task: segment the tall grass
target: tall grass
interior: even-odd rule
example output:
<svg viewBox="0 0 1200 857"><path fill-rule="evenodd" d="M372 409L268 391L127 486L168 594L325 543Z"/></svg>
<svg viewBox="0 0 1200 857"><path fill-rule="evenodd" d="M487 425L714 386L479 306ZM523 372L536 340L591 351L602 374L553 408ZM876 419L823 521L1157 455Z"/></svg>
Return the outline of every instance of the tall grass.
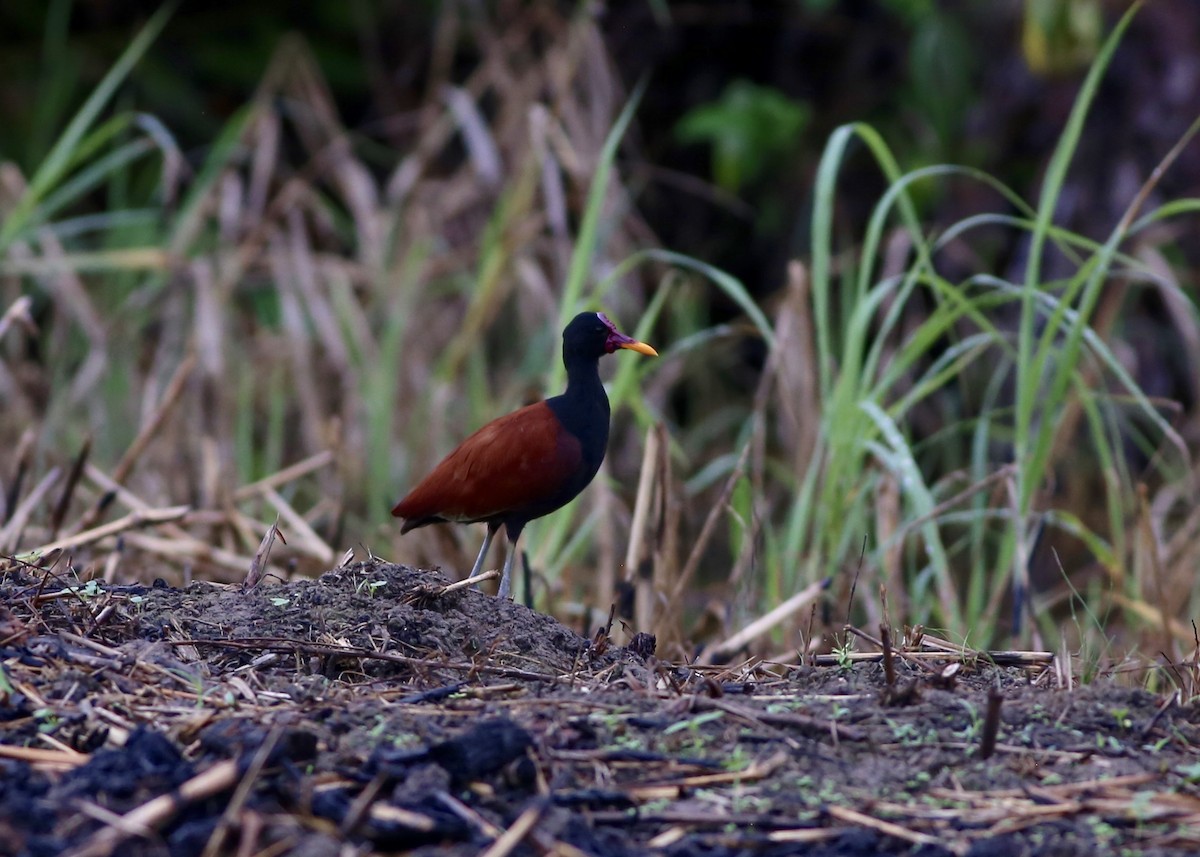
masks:
<svg viewBox="0 0 1200 857"><path fill-rule="evenodd" d="M943 166L902 173L885 142L867 126L848 126L833 134L818 172L812 255L814 324L822 405L820 446L798 479L798 494L772 538L781 557L777 582L780 593L827 574L850 577L863 538L869 541L864 567L906 604L905 620L941 625L976 642L989 642L1006 630L1027 641L1031 632L1057 638L1059 629L1030 593L1029 570L1040 534L1055 530L1079 541L1123 594L1139 602L1128 567L1133 558L1126 531L1135 525L1139 479L1169 485L1189 477L1188 449L1155 402L1139 389L1094 318L1100 301L1140 281L1174 294L1173 306L1187 307L1189 330L1196 325L1195 310L1184 293L1121 248L1133 218L1124 217L1102 245L1053 224L1059 197L1102 76L1136 6L1115 27L1084 83L1048 169L1036 207L996 179L965 168ZM863 144L890 183L852 260L836 273L833 236L837 178L855 139ZM955 282L942 273L941 254L955 244L967 244L985 227L1013 229L1028 237L1024 281L1014 282L983 270ZM1010 208L935 230L921 225L911 194L913 184L932 181L980 181ZM1061 506L1053 485L1068 475L1055 472L1068 450L1076 467L1097 467L1104 515L1097 526ZM984 392L928 438L914 434L913 411L948 395L962 399ZM1153 458L1154 473L1132 474L1123 446L1136 419ZM890 483L900 492L900 509L885 538L877 528L878 499ZM908 262L902 270L880 275L887 240L902 243ZM963 449L965 466L950 473L929 468L949 447ZM1053 247L1058 275L1046 279L1044 259ZM1062 569L1067 586L1080 570ZM871 586L859 596L874 602Z"/></svg>

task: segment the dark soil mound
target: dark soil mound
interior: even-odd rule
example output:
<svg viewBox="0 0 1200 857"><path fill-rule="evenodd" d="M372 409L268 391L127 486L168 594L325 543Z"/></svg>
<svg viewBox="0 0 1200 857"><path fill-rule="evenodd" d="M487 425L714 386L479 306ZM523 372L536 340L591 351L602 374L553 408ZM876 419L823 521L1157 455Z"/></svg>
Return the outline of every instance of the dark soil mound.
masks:
<svg viewBox="0 0 1200 857"><path fill-rule="evenodd" d="M549 618L474 591L450 588L437 573L367 562L308 580L247 590L198 583L188 588L66 586L36 569L9 570L0 583L0 736L0 855L341 854L347 844L361 853L476 854L494 844L504 854L680 855L1053 854L1190 854L1200 847L1200 730L1195 706L1108 684L1056 691L1050 670L997 667L980 658L962 658L957 676L944 677L945 653L905 652L890 688L879 665L701 668L658 663L644 638L637 653L585 640ZM994 751L983 759L990 693L1001 699Z"/></svg>

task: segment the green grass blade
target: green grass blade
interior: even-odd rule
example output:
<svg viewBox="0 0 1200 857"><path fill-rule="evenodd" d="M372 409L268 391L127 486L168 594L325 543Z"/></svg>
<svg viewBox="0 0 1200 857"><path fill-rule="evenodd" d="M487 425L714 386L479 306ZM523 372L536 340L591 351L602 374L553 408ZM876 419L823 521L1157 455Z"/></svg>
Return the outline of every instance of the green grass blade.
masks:
<svg viewBox="0 0 1200 857"><path fill-rule="evenodd" d="M583 217L572 254L567 277L559 307L559 329L564 328L568 322L581 308L585 286L589 278L598 249L601 217L618 148L641 100L648 81L643 78L637 85L605 139L589 190ZM555 361L556 369L550 381L550 388L556 389L562 386L565 370Z"/></svg>
<svg viewBox="0 0 1200 857"><path fill-rule="evenodd" d="M26 230L37 207L50 190L63 179L76 159L79 146L117 90L163 29L177 4L176 0L170 0L155 13L128 46L91 94L60 136L30 181L29 187L0 227L0 254L4 253L13 240Z"/></svg>
<svg viewBox="0 0 1200 857"><path fill-rule="evenodd" d="M1018 341L1015 459L1021 464L1018 474L1018 509L1022 515L1029 512L1046 463L1044 453L1035 456L1032 447L1036 444L1042 452L1048 448L1046 437L1052 434L1057 422L1051 419L1035 421L1035 409L1057 406L1058 402L1052 397L1046 400L1042 383L1050 356L1046 350L1035 352L1036 299L1041 287L1041 268L1045 247L1069 166L1081 139L1086 118L1117 45L1140 7L1139 1L1127 11L1106 41L1088 72L1048 166L1042 187L1028 255ZM1036 430L1042 437L1033 437Z"/></svg>

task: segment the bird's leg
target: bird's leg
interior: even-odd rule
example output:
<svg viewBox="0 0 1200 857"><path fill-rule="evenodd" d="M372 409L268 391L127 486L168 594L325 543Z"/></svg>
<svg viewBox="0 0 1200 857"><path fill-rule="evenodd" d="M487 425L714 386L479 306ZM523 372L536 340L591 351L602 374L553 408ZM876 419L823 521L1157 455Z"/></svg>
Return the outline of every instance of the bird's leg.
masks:
<svg viewBox="0 0 1200 857"><path fill-rule="evenodd" d="M521 531L521 527L514 528L510 526L506 528L509 544L506 559L503 567L501 581L497 597L506 598L511 598L511 579L514 562L517 552L517 546Z"/></svg>
<svg viewBox="0 0 1200 857"><path fill-rule="evenodd" d="M481 572L484 561L494 536L500 526L497 524L487 523L487 532L480 551L469 576L473 578Z"/></svg>

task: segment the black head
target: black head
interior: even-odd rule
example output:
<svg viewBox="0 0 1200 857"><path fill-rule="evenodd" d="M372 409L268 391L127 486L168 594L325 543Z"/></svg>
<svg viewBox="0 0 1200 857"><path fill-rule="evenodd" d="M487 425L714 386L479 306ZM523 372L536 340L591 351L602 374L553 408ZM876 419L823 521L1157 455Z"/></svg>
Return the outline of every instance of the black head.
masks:
<svg viewBox="0 0 1200 857"><path fill-rule="evenodd" d="M563 331L563 356L565 362L570 362L572 358L588 360L598 360L601 356L612 353L619 349L630 349L651 356L658 356L652 347L620 333L603 313L585 312L576 316Z"/></svg>

